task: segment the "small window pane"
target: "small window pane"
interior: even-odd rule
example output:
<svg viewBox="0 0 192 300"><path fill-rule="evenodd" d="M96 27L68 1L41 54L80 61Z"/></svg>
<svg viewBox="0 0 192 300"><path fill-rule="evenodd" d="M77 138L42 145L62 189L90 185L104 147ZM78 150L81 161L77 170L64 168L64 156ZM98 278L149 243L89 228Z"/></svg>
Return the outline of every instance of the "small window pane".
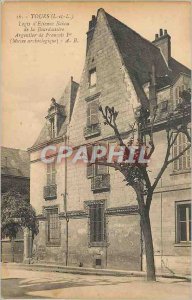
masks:
<svg viewBox="0 0 192 300"><path fill-rule="evenodd" d="M96 100L88 104L87 111L87 124L88 126L93 125L95 125L99 123L99 104L98 100Z"/></svg>
<svg viewBox="0 0 192 300"><path fill-rule="evenodd" d="M58 215L58 209L54 209L56 208L52 209L48 209L46 212L47 216L47 239L48 243L55 245L58 245L60 242L60 225Z"/></svg>
<svg viewBox="0 0 192 300"><path fill-rule="evenodd" d="M181 222L180 225L181 238L179 239L182 241L186 241L187 239L186 223L187 222Z"/></svg>
<svg viewBox="0 0 192 300"><path fill-rule="evenodd" d="M97 165L96 168L96 175L98 175L107 174L108 172L108 167L104 165Z"/></svg>
<svg viewBox="0 0 192 300"><path fill-rule="evenodd" d="M97 79L96 76L96 69L94 69L90 71L89 74L89 83L90 87L97 85L96 84Z"/></svg>
<svg viewBox="0 0 192 300"><path fill-rule="evenodd" d="M180 208L180 221L186 221L186 206L185 205L181 205Z"/></svg>
<svg viewBox="0 0 192 300"><path fill-rule="evenodd" d="M56 175L55 162L54 162L50 164L47 164L47 185L54 185L56 182Z"/></svg>

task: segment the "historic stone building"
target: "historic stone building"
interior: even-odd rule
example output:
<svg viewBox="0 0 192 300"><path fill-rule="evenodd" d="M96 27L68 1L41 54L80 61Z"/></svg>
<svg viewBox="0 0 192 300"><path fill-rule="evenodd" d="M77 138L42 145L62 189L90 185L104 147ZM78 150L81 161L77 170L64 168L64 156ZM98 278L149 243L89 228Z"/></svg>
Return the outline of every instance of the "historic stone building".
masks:
<svg viewBox="0 0 192 300"><path fill-rule="evenodd" d="M122 176L119 172L104 166L91 166L81 163L73 164L70 160L47 165L40 161L40 152L46 146L52 144L59 146L65 144L72 146L76 149L82 145L91 145L95 143L114 144L116 141L113 130L103 124L102 116L98 109L99 105L106 106L114 106L118 113L117 124L123 138L127 140L130 129L129 124L134 122L134 111L140 104L147 109L158 103L158 115L157 124L163 124L166 112L172 110L179 101L179 91L188 88L190 84L190 70L171 57L171 38L167 31L160 29L160 33L155 35L155 40L150 42L100 8L96 17L92 16L87 34L87 50L84 67L79 87L72 79L68 85L63 96L58 103L53 99L46 118L46 123L36 142L29 150L31 154L31 203L36 209L39 220L39 233L34 242L34 260L48 262L57 262L73 266L135 270L140 270L145 268L143 244L136 198L135 194L131 188L126 186ZM156 266L168 272L189 272L190 244L190 185L189 152L168 168L162 179L161 184L156 190L150 214L151 218L154 242ZM151 162L152 178L156 176L165 154L166 146L165 130L161 128L155 135L156 149ZM186 142L182 135L175 145L174 156Z"/></svg>

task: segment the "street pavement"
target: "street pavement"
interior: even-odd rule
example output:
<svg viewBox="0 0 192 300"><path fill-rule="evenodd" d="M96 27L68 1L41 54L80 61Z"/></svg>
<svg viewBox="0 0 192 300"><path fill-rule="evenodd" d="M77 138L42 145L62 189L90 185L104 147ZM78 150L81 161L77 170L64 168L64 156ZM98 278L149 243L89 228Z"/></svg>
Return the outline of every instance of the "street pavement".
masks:
<svg viewBox="0 0 192 300"><path fill-rule="evenodd" d="M1 297L5 299L50 299L110 299L144 300L187 300L192 299L191 288L190 283L182 279L172 279L158 278L157 282L149 283L144 278L128 277L103 276L91 275L86 275L63 273L26 270L14 267L8 264L2 264L2 270Z"/></svg>

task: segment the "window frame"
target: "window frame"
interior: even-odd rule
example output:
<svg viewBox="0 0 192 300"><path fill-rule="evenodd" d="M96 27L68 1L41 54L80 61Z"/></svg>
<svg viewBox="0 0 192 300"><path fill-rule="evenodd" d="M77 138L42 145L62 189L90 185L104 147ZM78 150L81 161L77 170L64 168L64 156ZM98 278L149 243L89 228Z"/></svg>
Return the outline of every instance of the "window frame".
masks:
<svg viewBox="0 0 192 300"><path fill-rule="evenodd" d="M93 127L98 125L99 123L99 99L96 99L92 100L93 101L87 103L87 109L86 126L89 127ZM96 119L98 120L95 122L93 122L94 117Z"/></svg>
<svg viewBox="0 0 192 300"><path fill-rule="evenodd" d="M95 164L87 163L86 170L87 177L88 179L101 175L105 175L109 174L109 167L104 165L99 165ZM90 145L87 147L87 151L89 159L91 158L92 151L92 147L97 145ZM99 173L98 169L104 167L106 168L106 172L101 172ZM102 145L108 148L108 144L104 144ZM89 168L93 171L89 173L88 171Z"/></svg>
<svg viewBox="0 0 192 300"><path fill-rule="evenodd" d="M175 204L175 243L181 245L190 245L191 243L190 236L190 232L189 227L190 229L190 223L191 221L189 215L189 211L191 211L191 201L189 200L185 200L181 201L176 201ZM180 223L183 222L187 223L186 226L186 233L187 239L185 240L181 240L181 234ZM186 206L186 210L188 213L188 217L186 213L186 221L182 220L181 222L180 218L180 214L179 209L181 206Z"/></svg>
<svg viewBox="0 0 192 300"><path fill-rule="evenodd" d="M172 167L173 173L176 173L190 171L191 167L190 166L190 147L181 157L174 161L173 160ZM181 132L180 132L175 141L172 148L172 158L173 158L179 154L179 152L181 152L187 144L187 138L185 134ZM173 133L173 140L174 138L177 133ZM190 134L190 129L188 129L188 130Z"/></svg>
<svg viewBox="0 0 192 300"><path fill-rule="evenodd" d="M47 180L47 186L56 185L56 165L55 160L54 162L47 164L47 174L46 172Z"/></svg>
<svg viewBox="0 0 192 300"><path fill-rule="evenodd" d="M53 207L48 207L44 208L46 220L46 245L49 246L57 247L61 245L61 225L59 217L59 208L56 206L51 206ZM56 213L51 215L57 215L57 226L55 227L50 227L50 220L51 211L56 211ZM55 237L57 233L58 237L56 238L50 238L52 237L50 236ZM55 240L55 242L52 241ZM52 234L51 232L52 229Z"/></svg>
<svg viewBox="0 0 192 300"><path fill-rule="evenodd" d="M89 84L89 88L93 88L96 87L97 83L97 78L96 67L95 67L91 69L90 68L88 78ZM93 85L92 82L92 77L94 73L95 75L95 79Z"/></svg>
<svg viewBox="0 0 192 300"><path fill-rule="evenodd" d="M177 107L177 106L180 102L181 96L180 98L180 93L187 89L187 85L183 83L175 87L175 99L174 104L175 102L175 107Z"/></svg>
<svg viewBox="0 0 192 300"><path fill-rule="evenodd" d="M102 201L99 200L95 201L89 201L88 208L89 221L88 223L89 229L88 227L89 233L89 246L91 247L95 247L106 246L107 241L106 238L107 238L106 233L106 225L105 206L105 201ZM90 210L93 209L94 205L95 207L97 206L101 208L101 221L96 220L91 220L91 214L94 212ZM97 209L96 207L97 211L94 211L95 216L96 216L98 212L98 207ZM94 232L92 232L92 230L94 227L96 231ZM98 236L103 237L100 239L98 239ZM92 237L95 237L95 239L92 239ZM97 232L100 230L100 233Z"/></svg>

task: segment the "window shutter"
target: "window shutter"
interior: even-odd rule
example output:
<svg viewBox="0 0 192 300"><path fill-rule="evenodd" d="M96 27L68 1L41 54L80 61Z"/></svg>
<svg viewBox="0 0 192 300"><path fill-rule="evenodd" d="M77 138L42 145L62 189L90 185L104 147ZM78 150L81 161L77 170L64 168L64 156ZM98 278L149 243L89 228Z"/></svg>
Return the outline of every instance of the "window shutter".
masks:
<svg viewBox="0 0 192 300"><path fill-rule="evenodd" d="M47 164L47 185L50 185L51 183L51 168L50 164Z"/></svg>
<svg viewBox="0 0 192 300"><path fill-rule="evenodd" d="M188 149L181 157L173 162L173 168L175 171L178 170L185 170L190 168L190 149ZM175 157L187 147L188 143L188 141L186 135L180 132L173 146L173 157ZM175 135L175 133L173 136L174 139Z"/></svg>
<svg viewBox="0 0 192 300"><path fill-rule="evenodd" d="M87 126L90 126L91 124L91 104L90 102L87 106Z"/></svg>
<svg viewBox="0 0 192 300"><path fill-rule="evenodd" d="M99 110L98 109L98 100L91 102L90 105L90 125L94 125L99 123L98 114Z"/></svg>
<svg viewBox="0 0 192 300"><path fill-rule="evenodd" d="M56 182L56 175L55 162L53 162L52 165L52 184L55 184Z"/></svg>
<svg viewBox="0 0 192 300"><path fill-rule="evenodd" d="M101 242L105 241L105 229L104 225L105 221L104 210L104 205L99 203L95 204L93 204L89 206L90 227L90 242Z"/></svg>
<svg viewBox="0 0 192 300"><path fill-rule="evenodd" d="M87 178L92 178L94 175L94 165L92 164L87 164Z"/></svg>
<svg viewBox="0 0 192 300"><path fill-rule="evenodd" d="M94 240L95 224L95 220L94 211L95 213L94 207L92 204L89 208L90 225L90 241L93 242Z"/></svg>
<svg viewBox="0 0 192 300"><path fill-rule="evenodd" d="M96 175L108 174L108 166L102 165L96 165Z"/></svg>

